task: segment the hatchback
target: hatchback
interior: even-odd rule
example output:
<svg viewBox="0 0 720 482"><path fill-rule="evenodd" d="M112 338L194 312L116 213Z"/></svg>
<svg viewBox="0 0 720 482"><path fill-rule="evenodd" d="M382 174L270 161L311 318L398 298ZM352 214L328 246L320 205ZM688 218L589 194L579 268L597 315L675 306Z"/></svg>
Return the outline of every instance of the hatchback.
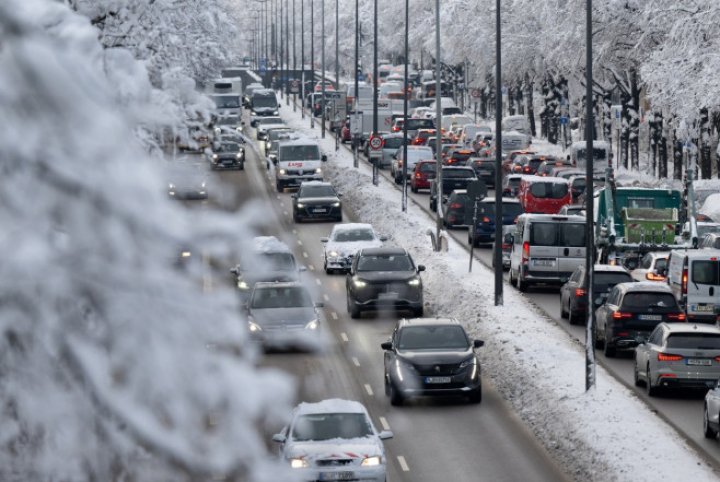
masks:
<svg viewBox="0 0 720 482"><path fill-rule="evenodd" d="M466 206L468 203L468 196L466 190L453 190L442 205L442 217L443 225L448 228L454 228L464 226L466 226L465 219Z"/></svg>
<svg viewBox="0 0 720 482"><path fill-rule="evenodd" d="M416 193L421 189L430 189L432 180L436 178L437 163L434 161L420 161L415 166L411 180L411 192Z"/></svg>
<svg viewBox="0 0 720 482"><path fill-rule="evenodd" d="M561 287L560 296L561 318L568 318L570 324L582 324L587 313L588 301L587 287L588 289L587 271L584 265L577 267L570 279ZM607 298L609 292L616 284L624 282L632 282L633 280L629 272L621 266L601 265L599 264L594 266L592 295L593 299L593 309L598 308Z"/></svg>
<svg viewBox="0 0 720 482"><path fill-rule="evenodd" d="M495 238L495 198L489 196L478 203L477 221L475 225L474 233L468 229L468 244L473 244L477 246L484 243L492 243ZM517 200L511 199L502 199L502 218L503 226L512 226L517 222L517 218L523 213L521 205ZM471 215L474 214L471 206Z"/></svg>

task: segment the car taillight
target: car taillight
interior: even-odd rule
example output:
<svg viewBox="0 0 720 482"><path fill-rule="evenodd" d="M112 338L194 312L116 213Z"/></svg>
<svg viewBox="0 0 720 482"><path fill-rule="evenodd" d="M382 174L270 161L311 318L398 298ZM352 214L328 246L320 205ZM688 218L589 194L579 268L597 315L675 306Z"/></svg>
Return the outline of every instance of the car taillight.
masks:
<svg viewBox="0 0 720 482"><path fill-rule="evenodd" d="M416 179L420 179L422 178L422 174L420 173L416 173L415 175Z"/></svg>
<svg viewBox="0 0 720 482"><path fill-rule="evenodd" d="M513 245L509 244L503 243L501 246L503 250L511 249L511 246Z"/></svg>
<svg viewBox="0 0 720 482"><path fill-rule="evenodd" d="M717 362L720 362L720 356L718 356L713 359Z"/></svg>
<svg viewBox="0 0 720 482"><path fill-rule="evenodd" d="M666 277L650 272L649 271L646 275L646 279L650 280L651 281L664 281Z"/></svg>
<svg viewBox="0 0 720 482"><path fill-rule="evenodd" d="M658 353L658 361L682 361L684 356L671 354L662 353Z"/></svg>
<svg viewBox="0 0 720 482"><path fill-rule="evenodd" d="M486 223L490 223L491 221L489 217L486 216L482 218L482 222Z"/></svg>
<svg viewBox="0 0 720 482"><path fill-rule="evenodd" d="M617 311L612 313L612 318L617 320L622 319L631 318L633 315L630 313L626 313Z"/></svg>
<svg viewBox="0 0 720 482"><path fill-rule="evenodd" d="M686 321L686 317L685 313L671 313L667 315L667 319L674 321L682 322Z"/></svg>
<svg viewBox="0 0 720 482"><path fill-rule="evenodd" d="M577 297L581 297L586 295L586 290L581 288L577 288L575 291L575 296Z"/></svg>
<svg viewBox="0 0 720 482"><path fill-rule="evenodd" d="M682 277L681 282L682 282L681 286L681 290L682 294L686 295L687 293L688 273L688 272L687 268L683 268Z"/></svg>
<svg viewBox="0 0 720 482"><path fill-rule="evenodd" d="M396 126L393 126L392 129L393 132L397 132L400 131L400 127Z"/></svg>
<svg viewBox="0 0 720 482"><path fill-rule="evenodd" d="M527 263L529 259L529 255L530 245L528 241L523 242L522 258L522 262L523 264Z"/></svg>
<svg viewBox="0 0 720 482"><path fill-rule="evenodd" d="M527 173L528 172L530 172L530 168L527 166L523 168L523 171Z"/></svg>
<svg viewBox="0 0 720 482"><path fill-rule="evenodd" d="M463 207L464 206L460 203L451 203L450 206L451 209L459 209Z"/></svg>

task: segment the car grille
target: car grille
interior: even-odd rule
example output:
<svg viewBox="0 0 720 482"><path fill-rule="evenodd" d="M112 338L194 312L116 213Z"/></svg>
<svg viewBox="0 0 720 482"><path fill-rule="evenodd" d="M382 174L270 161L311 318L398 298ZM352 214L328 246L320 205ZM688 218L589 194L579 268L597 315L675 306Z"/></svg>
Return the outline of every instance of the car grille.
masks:
<svg viewBox="0 0 720 482"><path fill-rule="evenodd" d="M423 376L446 376L455 374L459 368L459 364L431 364L427 365L414 365L418 373Z"/></svg>
<svg viewBox="0 0 720 482"><path fill-rule="evenodd" d="M354 461L351 459L320 459L316 461L317 466L323 467L327 467L344 466L351 465Z"/></svg>
<svg viewBox="0 0 720 482"><path fill-rule="evenodd" d="M290 169L292 170L287 170L287 174L291 176L295 176L310 175L315 174L315 169Z"/></svg>

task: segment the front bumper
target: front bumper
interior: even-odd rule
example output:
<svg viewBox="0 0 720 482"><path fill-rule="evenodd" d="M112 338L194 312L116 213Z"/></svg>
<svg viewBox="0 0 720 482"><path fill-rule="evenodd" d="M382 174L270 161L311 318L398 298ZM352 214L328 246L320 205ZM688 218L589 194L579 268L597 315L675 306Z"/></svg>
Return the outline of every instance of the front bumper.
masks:
<svg viewBox="0 0 720 482"><path fill-rule="evenodd" d="M468 395L481 388L481 371L479 365L471 366L459 370L454 374L444 376L450 380L444 383L433 383L429 380L441 378L435 374L419 373L414 370L410 370L405 367L392 370L390 377L394 387L406 396L459 396ZM397 373L399 369L402 373Z"/></svg>
<svg viewBox="0 0 720 482"><path fill-rule="evenodd" d="M211 164L214 169L237 169L244 165L244 154L240 157L232 157L213 159L211 160Z"/></svg>
<svg viewBox="0 0 720 482"><path fill-rule="evenodd" d="M342 257L344 256L326 256L326 267L329 269L348 271L352 263L352 256Z"/></svg>
<svg viewBox="0 0 720 482"><path fill-rule="evenodd" d="M203 200L208 198L208 193L204 190L182 191L176 189L174 190L169 190L168 193L169 196L174 199L187 200Z"/></svg>
<svg viewBox="0 0 720 482"><path fill-rule="evenodd" d="M287 327L265 328L260 331L250 331L250 339L254 342L261 344L266 349L284 350L297 349L312 349L319 348L321 340L321 333L320 329L311 330L305 329L302 325L297 327Z"/></svg>
<svg viewBox="0 0 720 482"><path fill-rule="evenodd" d="M337 206L331 205L304 205L304 208L295 208L295 216L301 219L334 219L342 217L342 209L341 205Z"/></svg>
<svg viewBox="0 0 720 482"><path fill-rule="evenodd" d="M293 469L293 473L299 474L299 478L294 480L301 480L305 482L332 481L339 481L346 480L356 482L386 482L386 467L384 463L374 467L364 467L355 465L335 467L334 466L318 467L311 467L303 469Z"/></svg>
<svg viewBox="0 0 720 482"><path fill-rule="evenodd" d="M278 174L276 178L276 184L286 187L299 187L302 182L309 181L323 181L323 178L321 174L305 175L296 176L292 175L280 175Z"/></svg>
<svg viewBox="0 0 720 482"><path fill-rule="evenodd" d="M409 309L416 310L423 307L423 297L421 287L417 288L412 287L405 283L394 283L389 285L381 285L376 287L371 285L361 289L355 289L354 296L351 301L354 305L364 310L380 310L393 307L399 309Z"/></svg>

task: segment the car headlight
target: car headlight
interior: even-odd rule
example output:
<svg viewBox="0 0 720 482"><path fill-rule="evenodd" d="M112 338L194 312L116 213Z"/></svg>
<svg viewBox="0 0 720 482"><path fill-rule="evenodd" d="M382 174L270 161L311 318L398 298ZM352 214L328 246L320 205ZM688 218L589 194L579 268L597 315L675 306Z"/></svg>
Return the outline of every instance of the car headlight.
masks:
<svg viewBox="0 0 720 482"><path fill-rule="evenodd" d="M409 279L408 284L411 286L419 286L420 284L420 279L418 278L414 278L410 280Z"/></svg>
<svg viewBox="0 0 720 482"><path fill-rule="evenodd" d="M275 116L277 116L279 113L277 110L275 111L273 111L272 115Z"/></svg>
<svg viewBox="0 0 720 482"><path fill-rule="evenodd" d="M299 458L293 458L291 459L290 460L290 464L291 468L297 469L300 468L305 468L309 466L308 462L306 460Z"/></svg>
<svg viewBox="0 0 720 482"><path fill-rule="evenodd" d="M362 460L361 465L364 466L377 466L381 464L381 457L379 456L373 456L371 457L367 457Z"/></svg>
<svg viewBox="0 0 720 482"><path fill-rule="evenodd" d="M474 357L472 357L468 359L463 361L460 365L460 368L465 368L476 363L476 358Z"/></svg>
<svg viewBox="0 0 720 482"><path fill-rule="evenodd" d="M367 284L365 281L356 279L353 282L355 286L355 287L360 288L367 286Z"/></svg>
<svg viewBox="0 0 720 482"><path fill-rule="evenodd" d="M336 251L331 251L327 254L331 257L338 257L339 255L340 254Z"/></svg>
<svg viewBox="0 0 720 482"><path fill-rule="evenodd" d="M217 154L213 154L212 158L215 160L217 160L219 156Z"/></svg>
<svg viewBox="0 0 720 482"><path fill-rule="evenodd" d="M201 188L205 188L206 187L206 183L204 182L201 183Z"/></svg>
<svg viewBox="0 0 720 482"><path fill-rule="evenodd" d="M287 171L284 169L280 169L279 172L280 175L285 175Z"/></svg>
<svg viewBox="0 0 720 482"><path fill-rule="evenodd" d="M298 202L297 204L297 208L300 208L301 209L305 207L306 206L302 203Z"/></svg>
<svg viewBox="0 0 720 482"><path fill-rule="evenodd" d="M237 283L238 288L243 290L247 290L249 288L248 284L244 281L243 280L239 280Z"/></svg>
<svg viewBox="0 0 720 482"><path fill-rule="evenodd" d="M320 168L316 168L315 173L318 174L322 174L322 169Z"/></svg>
<svg viewBox="0 0 720 482"><path fill-rule="evenodd" d="M243 157L243 153L242 152L238 152L236 155L236 159L237 157L238 159Z"/></svg>
<svg viewBox="0 0 720 482"><path fill-rule="evenodd" d="M312 330L316 330L320 327L318 319L314 319L305 325L305 329Z"/></svg>
<svg viewBox="0 0 720 482"><path fill-rule="evenodd" d="M250 332L252 333L256 333L262 331L262 328L257 324L252 321L248 321L248 327Z"/></svg>
<svg viewBox="0 0 720 482"><path fill-rule="evenodd" d="M192 253L189 251L182 251L180 255L182 258L186 258L191 257Z"/></svg>
<svg viewBox="0 0 720 482"><path fill-rule="evenodd" d="M339 202L334 202L332 206L338 208L336 207L340 207L341 203Z"/></svg>
<svg viewBox="0 0 720 482"><path fill-rule="evenodd" d="M175 185L171 183L170 183L168 187L170 188L168 189L175 189Z"/></svg>

